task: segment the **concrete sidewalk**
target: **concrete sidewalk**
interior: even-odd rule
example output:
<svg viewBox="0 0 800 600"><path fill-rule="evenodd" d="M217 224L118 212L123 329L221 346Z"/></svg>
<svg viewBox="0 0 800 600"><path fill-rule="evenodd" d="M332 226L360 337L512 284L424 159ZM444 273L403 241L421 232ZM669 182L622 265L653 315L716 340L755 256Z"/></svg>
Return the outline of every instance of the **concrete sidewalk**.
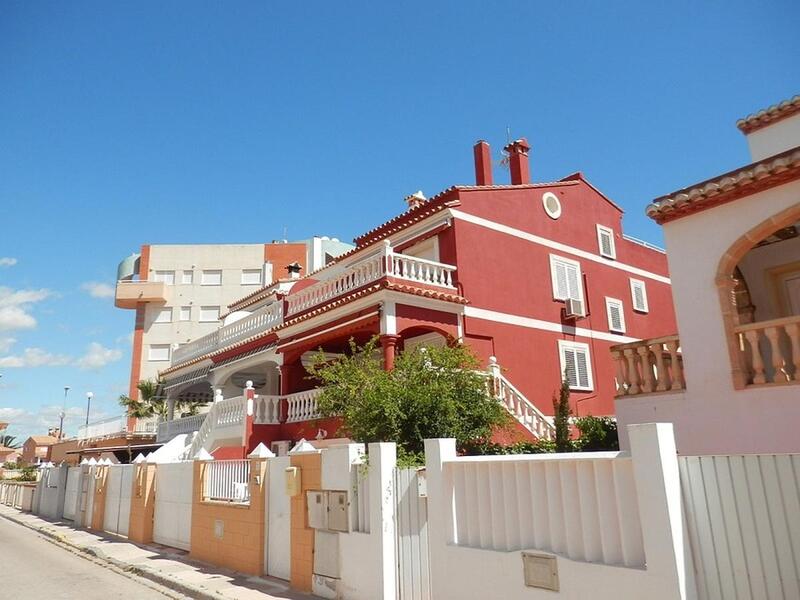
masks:
<svg viewBox="0 0 800 600"><path fill-rule="evenodd" d="M189 559L188 554L180 550L159 545L142 546L128 541L124 538L82 529L74 529L69 522L54 522L0 504L0 516L36 531L67 550L94 557L114 568L133 573L189 597L197 599L219 600L223 598L249 600L313 600L315 596L290 591L285 582L268 578L253 577Z"/></svg>

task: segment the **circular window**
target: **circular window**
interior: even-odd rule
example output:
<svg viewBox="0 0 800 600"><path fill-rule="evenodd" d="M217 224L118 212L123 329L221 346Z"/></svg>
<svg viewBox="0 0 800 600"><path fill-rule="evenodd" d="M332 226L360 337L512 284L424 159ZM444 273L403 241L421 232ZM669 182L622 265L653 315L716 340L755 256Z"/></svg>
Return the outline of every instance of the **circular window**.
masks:
<svg viewBox="0 0 800 600"><path fill-rule="evenodd" d="M560 201L556 195L550 192L545 192L542 197L542 201L544 209L548 216L553 219L558 219L561 215L562 210Z"/></svg>

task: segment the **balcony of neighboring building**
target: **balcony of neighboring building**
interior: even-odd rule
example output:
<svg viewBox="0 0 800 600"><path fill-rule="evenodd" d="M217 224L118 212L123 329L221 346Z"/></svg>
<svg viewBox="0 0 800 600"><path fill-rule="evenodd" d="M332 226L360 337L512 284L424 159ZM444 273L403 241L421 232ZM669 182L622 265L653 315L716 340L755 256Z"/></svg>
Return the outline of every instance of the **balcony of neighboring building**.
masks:
<svg viewBox="0 0 800 600"><path fill-rule="evenodd" d="M158 428L158 417L153 417L132 419L124 414L96 421L79 427L77 438L81 441L105 439L118 437L137 436L155 436Z"/></svg>
<svg viewBox="0 0 800 600"><path fill-rule="evenodd" d="M115 306L128 309L135 309L138 304L144 302L155 302L166 303L168 299L166 280L153 281L134 279L135 276L139 276L140 254L134 254L122 260L118 267L117 282L115 294Z"/></svg>

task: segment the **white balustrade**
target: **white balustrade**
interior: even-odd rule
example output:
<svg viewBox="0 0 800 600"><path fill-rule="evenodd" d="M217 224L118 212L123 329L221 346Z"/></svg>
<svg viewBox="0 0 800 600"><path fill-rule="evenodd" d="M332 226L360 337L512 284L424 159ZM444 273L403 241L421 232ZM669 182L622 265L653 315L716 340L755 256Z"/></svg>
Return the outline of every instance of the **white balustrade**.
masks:
<svg viewBox="0 0 800 600"><path fill-rule="evenodd" d="M248 316L224 326L213 332L179 347L173 351L171 365L180 364L247 338L267 331L282 323L283 319L283 302L275 302L260 308Z"/></svg>
<svg viewBox="0 0 800 600"><path fill-rule="evenodd" d="M337 275L314 284L294 294L290 294L287 299L287 315L292 315L314 307L387 276L405 280L419 284L450 288L454 290L454 280L455 266L406 255L394 253L388 242L384 245L383 251L361 260Z"/></svg>
<svg viewBox="0 0 800 600"><path fill-rule="evenodd" d="M203 483L203 500L229 502L244 504L249 503L250 497L249 487L250 467L250 461L245 459L229 460L209 461L204 464Z"/></svg>
<svg viewBox="0 0 800 600"><path fill-rule="evenodd" d="M553 440L555 436L555 428L545 415L502 375L495 361L490 361L491 383L493 387L493 394L509 412L519 422L539 439Z"/></svg>
<svg viewBox="0 0 800 600"><path fill-rule="evenodd" d="M204 413L162 422L158 424L157 439L157 443L165 443L182 434L187 434L199 431L208 414Z"/></svg>
<svg viewBox="0 0 800 600"><path fill-rule="evenodd" d="M287 422L297 422L315 419L320 417L317 404L318 397L322 390L321 388L316 388L311 390L290 394L285 397L288 407L287 418Z"/></svg>
<svg viewBox="0 0 800 600"><path fill-rule="evenodd" d="M186 453L184 458L193 459L209 440L213 443L212 433L226 437L243 436L246 410L246 399L242 396L214 402L201 426L195 435L191 445Z"/></svg>
<svg viewBox="0 0 800 600"><path fill-rule="evenodd" d="M128 415L123 415L111 417L91 423L87 426L85 425L78 427L78 439L85 439L105 437L123 433L152 434L156 433L158 426L158 417L137 418L133 427L129 429L128 422Z"/></svg>
<svg viewBox="0 0 800 600"><path fill-rule="evenodd" d="M281 397L276 395L257 395L254 402L254 424L280 424Z"/></svg>
<svg viewBox="0 0 800 600"><path fill-rule="evenodd" d="M747 384L751 385L774 384L774 385L800 382L800 315L786 318L758 322L739 326L734 329L741 351L742 366L748 377Z"/></svg>
<svg viewBox="0 0 800 600"><path fill-rule="evenodd" d="M685 389L685 382L681 350L678 335L674 335L612 346L610 351L617 368L616 382L617 388L617 397L670 391L675 392Z"/></svg>

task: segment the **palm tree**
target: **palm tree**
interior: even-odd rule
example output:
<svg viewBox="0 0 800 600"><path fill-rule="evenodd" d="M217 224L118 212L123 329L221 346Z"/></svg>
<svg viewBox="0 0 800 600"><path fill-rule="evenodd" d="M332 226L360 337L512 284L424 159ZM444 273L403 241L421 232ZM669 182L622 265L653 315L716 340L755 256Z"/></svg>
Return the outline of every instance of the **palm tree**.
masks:
<svg viewBox="0 0 800 600"><path fill-rule="evenodd" d="M14 449L21 447L21 443L17 442L15 436L6 434L4 435L0 435L0 446L3 447Z"/></svg>
<svg viewBox="0 0 800 600"><path fill-rule="evenodd" d="M166 421L168 414L168 406L167 399L163 392L163 380L141 380L137 385L139 392L139 399L133 399L126 395L120 395L119 403L126 408L129 416L143 418L157 416L160 421ZM175 412L182 413L196 414L199 403L195 402L175 402Z"/></svg>

